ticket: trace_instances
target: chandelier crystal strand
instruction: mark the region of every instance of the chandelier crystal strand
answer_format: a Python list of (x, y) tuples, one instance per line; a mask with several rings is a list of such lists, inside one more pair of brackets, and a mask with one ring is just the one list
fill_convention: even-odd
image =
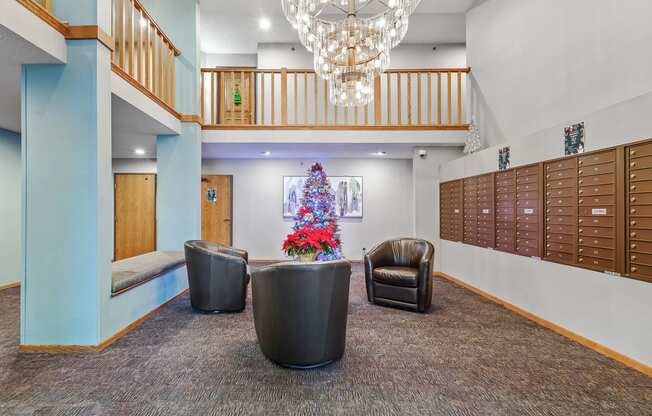
[(408, 18), (421, 0), (282, 0), (282, 7), (287, 19), (298, 32), (301, 43), (314, 54), (314, 68), (317, 75), (329, 83), (329, 100), (335, 105), (348, 107), (365, 105), (373, 100), (373, 85), (375, 77), (381, 75), (390, 65), (390, 50), (401, 42), (408, 30)]

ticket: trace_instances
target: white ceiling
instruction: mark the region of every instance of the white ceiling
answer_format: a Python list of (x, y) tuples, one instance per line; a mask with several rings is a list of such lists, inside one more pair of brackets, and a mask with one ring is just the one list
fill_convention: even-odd
[[(112, 93), (112, 156), (115, 158), (156, 158), (156, 136), (166, 134), (172, 133), (169, 129), (159, 122), (116, 95)], [(145, 155), (137, 155), (133, 152), (138, 148), (145, 150)]]
[(49, 63), (59, 63), (52, 56), (43, 51), (5, 27), (0, 24), (0, 128), (18, 132), (20, 131), (21, 110), (20, 105), (20, 82), (21, 64), (26, 63), (38, 64)]
[[(298, 42), (297, 35), (282, 13), (280, 0), (201, 0), (201, 50), (206, 53), (256, 53), (257, 44), (270, 42), (287, 43)], [(410, 20), (410, 28), (403, 43), (453, 43), (465, 42), (465, 13), (479, 0), (422, 0)], [(271, 27), (267, 30), (260, 29), (257, 22), (264, 17), (271, 21)]]

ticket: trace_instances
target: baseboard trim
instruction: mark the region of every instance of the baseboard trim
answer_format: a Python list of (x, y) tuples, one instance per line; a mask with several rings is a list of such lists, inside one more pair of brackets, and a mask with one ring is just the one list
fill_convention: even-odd
[(48, 353), (52, 354), (67, 353), (85, 353), (100, 352), (112, 344), (125, 335), (139, 327), (140, 325), (164, 307), (187, 293), (187, 288), (175, 296), (144, 315), (98, 345), (19, 345), (19, 351), (23, 353)]
[(20, 287), (21, 283), (19, 282), (14, 282), (16, 283), (11, 283), (3, 285), (0, 285), (0, 291), (7, 289), (10, 289)]
[(432, 275), (446, 279), (466, 289), (498, 304), (542, 326), (568, 338), (605, 356), (615, 360), (652, 378), (652, 367), (647, 365), (583, 336), (573, 332), (561, 326), (536, 315), (473, 286), (457, 278), (442, 272), (436, 272)]

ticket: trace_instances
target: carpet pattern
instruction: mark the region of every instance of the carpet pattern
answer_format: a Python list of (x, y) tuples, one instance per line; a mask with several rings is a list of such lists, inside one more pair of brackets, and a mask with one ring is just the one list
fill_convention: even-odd
[(101, 353), (57, 355), (19, 353), (19, 289), (0, 291), (0, 415), (78, 416), (89, 415), (155, 416), (160, 415), (444, 415), (456, 416), (487, 415), (563, 416), (580, 415), (639, 416), (652, 415), (652, 379), (537, 325), (446, 280), (434, 279), (433, 310), (424, 315), (367, 304), (362, 267), (355, 266), (351, 284), (347, 347), (343, 360), (325, 368), (307, 371), (285, 370), (266, 360), (258, 348), (249, 296), (246, 311), (240, 314), (205, 315), (192, 312), (187, 294), (181, 297)]

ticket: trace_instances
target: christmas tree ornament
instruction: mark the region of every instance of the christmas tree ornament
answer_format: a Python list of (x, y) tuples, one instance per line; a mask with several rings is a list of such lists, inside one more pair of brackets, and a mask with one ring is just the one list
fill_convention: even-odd
[(342, 258), (341, 249), (341, 242), (339, 234), (339, 228), (335, 211), (335, 196), (331, 189), (328, 178), (320, 163), (314, 163), (311, 167), (304, 185), (303, 194), (301, 204), (295, 217), (295, 223), (292, 229), (293, 233), (287, 236), (282, 248), (290, 255), (303, 256), (315, 251), (317, 260), (330, 260)]

